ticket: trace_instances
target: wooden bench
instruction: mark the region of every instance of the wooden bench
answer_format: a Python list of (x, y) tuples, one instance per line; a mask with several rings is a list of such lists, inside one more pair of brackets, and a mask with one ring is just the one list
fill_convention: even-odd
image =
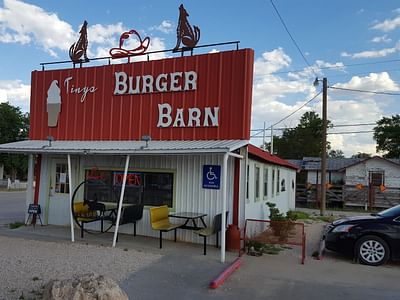
[(158, 230), (160, 233), (160, 250), (162, 247), (162, 233), (174, 230), (174, 240), (176, 243), (177, 233), (177, 228), (178, 228), (184, 224), (174, 224), (169, 221), (169, 212), (168, 207), (169, 206), (165, 205), (163, 206), (150, 208), (150, 217), (151, 225), (153, 230)]
[(83, 203), (84, 202), (76, 202), (78, 203), (74, 203), (74, 211), (73, 211), (76, 221), (80, 223), (81, 233), (81, 238), (83, 238), (84, 226), (84, 224), (93, 222), (97, 221), (101, 221), (101, 229), (103, 232), (103, 217), (95, 210), (91, 210), (88, 205)]

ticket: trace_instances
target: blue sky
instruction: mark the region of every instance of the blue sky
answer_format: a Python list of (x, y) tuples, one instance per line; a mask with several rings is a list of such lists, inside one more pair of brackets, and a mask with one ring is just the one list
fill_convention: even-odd
[[(189, 22), (201, 28), (200, 45), (239, 40), (241, 48), (253, 48), (255, 52), (252, 129), (269, 127), (294, 111), (322, 89), (311, 85), (316, 77), (327, 77), (330, 86), (351, 89), (395, 93), (400, 93), (400, 2), (393, 0), (378, 1), (346, 0), (324, 1), (299, 0), (295, 1), (273, 0), (288, 29), (303, 53), (304, 59), (285, 30), (270, 0), (258, 1), (117, 1), (27, 1), (5, 0), (0, 2), (0, 102), (8, 101), (21, 107), (23, 111), (29, 111), (30, 75), (32, 70), (40, 69), (39, 63), (60, 60), (68, 60), (68, 48), (76, 39), (83, 20), (88, 20), (89, 57), (107, 56), (110, 48), (117, 46), (120, 33), (133, 28), (140, 31), (142, 35), (151, 37), (150, 51), (174, 48), (176, 41), (175, 29), (178, 17), (178, 6), (183, 3), (189, 14)], [(400, 96), (362, 93), (328, 89), (328, 116), (334, 125), (349, 125), (374, 123), (382, 117), (400, 113)], [(354, 134), (331, 134), (337, 132), (352, 131), (370, 131), (374, 125), (361, 125), (357, 126), (333, 128), (328, 136), (333, 148), (342, 150), (348, 156), (358, 152), (375, 153), (375, 143), (370, 132)], [(301, 115), (310, 110), (321, 111), (321, 95), (296, 113), (275, 126), (279, 135), (279, 128), (296, 126)], [(254, 137), (252, 143), (261, 145), (262, 139)], [(225, 47), (202, 51), (233, 49)]]

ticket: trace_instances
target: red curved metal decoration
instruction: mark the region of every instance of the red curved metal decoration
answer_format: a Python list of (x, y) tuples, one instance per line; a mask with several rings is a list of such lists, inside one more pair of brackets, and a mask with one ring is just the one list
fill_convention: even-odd
[[(117, 58), (121, 58), (139, 55), (144, 53), (148, 48), (150, 44), (150, 39), (151, 38), (147, 37), (142, 40), (142, 39), (137, 31), (133, 29), (131, 29), (131, 30), (127, 32), (123, 32), (120, 37), (119, 47), (117, 48), (112, 48), (109, 52), (111, 57), (115, 59)], [(133, 35), (138, 39), (139, 43), (139, 45), (135, 48), (131, 49), (127, 49), (123, 48), (124, 42), (129, 39)]]

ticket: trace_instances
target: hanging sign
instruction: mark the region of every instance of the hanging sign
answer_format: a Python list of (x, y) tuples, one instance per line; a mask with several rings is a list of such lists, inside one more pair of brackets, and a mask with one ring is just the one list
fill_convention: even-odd
[(221, 166), (217, 165), (203, 165), (203, 182), (202, 186), (203, 188), (212, 189), (220, 189), (220, 184)]

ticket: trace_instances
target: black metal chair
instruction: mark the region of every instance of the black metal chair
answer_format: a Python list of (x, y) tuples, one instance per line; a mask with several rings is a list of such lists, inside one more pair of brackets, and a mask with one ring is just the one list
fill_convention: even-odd
[[(129, 206), (128, 206), (123, 209), (119, 224), (120, 225), (132, 223), (134, 224), (134, 236), (136, 236), (136, 225), (137, 221), (141, 220), (143, 216), (143, 212), (144, 204), (134, 204)], [(117, 242), (118, 240), (118, 235), (117, 237)], [(115, 220), (114, 224), (117, 221)]]
[[(222, 215), (221, 213), (214, 216), (212, 227), (203, 228), (203, 229), (196, 231), (196, 233), (200, 236), (204, 238), (204, 249), (203, 254), (206, 255), (207, 240), (206, 242), (207, 237), (216, 234), (216, 246), (218, 249), (219, 245), (219, 233), (222, 229)], [(228, 212), (226, 212), (226, 220), (228, 220)]]

